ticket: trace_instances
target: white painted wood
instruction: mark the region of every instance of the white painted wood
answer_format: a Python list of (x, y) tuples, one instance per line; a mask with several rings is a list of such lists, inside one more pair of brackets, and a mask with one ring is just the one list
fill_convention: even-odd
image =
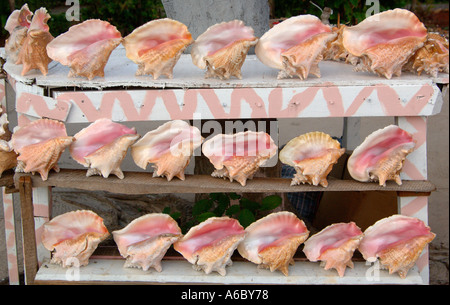
[(168, 260), (162, 262), (163, 271), (159, 273), (152, 269), (145, 271), (134, 268), (123, 268), (124, 260), (116, 259), (91, 259), (88, 265), (80, 268), (73, 267), (65, 269), (57, 265), (46, 263), (39, 269), (35, 281), (65, 281), (72, 280), (76, 285), (76, 280), (84, 282), (104, 282), (108, 283), (121, 282), (156, 283), (209, 284), (277, 284), (281, 285), (292, 284), (423, 284), (422, 279), (415, 268), (411, 269), (405, 279), (401, 279), (396, 273), (391, 275), (385, 270), (377, 270), (374, 265), (367, 265), (363, 262), (355, 262), (355, 268), (346, 270), (344, 277), (340, 278), (335, 270), (324, 270), (319, 263), (303, 262), (296, 262), (294, 266), (289, 266), (289, 276), (285, 276), (279, 272), (271, 272), (266, 269), (258, 269), (255, 264), (248, 262), (233, 262), (232, 266), (227, 267), (227, 274), (222, 276), (214, 272), (208, 275), (201, 271), (194, 270), (189, 262), (182, 260)]
[(321, 79), (312, 76), (303, 81), (297, 78), (277, 80), (278, 70), (266, 66), (259, 61), (255, 55), (248, 55), (242, 69), (242, 80), (233, 78), (229, 80), (211, 79), (204, 79), (204, 71), (193, 65), (190, 54), (183, 54), (174, 68), (172, 80), (162, 77), (157, 80), (153, 80), (152, 76), (134, 76), (138, 66), (126, 57), (124, 47), (121, 45), (113, 51), (105, 68), (105, 78), (97, 77), (90, 81), (83, 77), (68, 78), (69, 67), (63, 66), (56, 62), (50, 62), (48, 75), (44, 76), (37, 70), (30, 71), (27, 75), (21, 76), (22, 65), (16, 65), (10, 62), (5, 63), (4, 68), (10, 75), (18, 81), (28, 84), (35, 82), (38, 86), (59, 87), (105, 88), (111, 87), (186, 88), (194, 88), (207, 87), (211, 88), (250, 87), (256, 88), (261, 87), (271, 88), (280, 87), (288, 88), (297, 87), (308, 87), (330, 82), (345, 86), (352, 85), (365, 86), (381, 84), (397, 84), (402, 85), (424, 83), (448, 83), (448, 74), (440, 73), (436, 79), (424, 74), (420, 76), (407, 72), (403, 72), (401, 77), (395, 77), (389, 80), (367, 72), (353, 72), (353, 65), (330, 61), (322, 61), (319, 65), (321, 72)]

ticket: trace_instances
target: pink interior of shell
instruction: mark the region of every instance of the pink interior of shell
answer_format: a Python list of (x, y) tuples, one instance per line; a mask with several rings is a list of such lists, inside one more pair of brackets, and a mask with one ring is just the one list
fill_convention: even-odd
[(367, 49), (375, 45), (389, 42), (390, 43), (395, 43), (396, 39), (400, 39), (406, 37), (423, 37), (425, 33), (421, 32), (415, 31), (409, 28), (404, 28), (400, 29), (383, 29), (379, 31), (375, 30), (369, 33), (371, 34), (366, 36), (368, 37), (360, 42), (364, 45), (364, 49)]
[(306, 28), (306, 30), (297, 32), (292, 36), (286, 38), (289, 38), (285, 40), (281, 40), (275, 45), (273, 47), (281, 50), (281, 53), (295, 46), (300, 44), (311, 37), (321, 33), (327, 32), (331, 32), (332, 31), (328, 28), (323, 26), (311, 26)]
[(19, 151), (22, 147), (46, 141), (53, 138), (59, 137), (63, 137), (67, 136), (66, 130), (64, 124), (55, 121), (45, 120), (39, 120), (21, 128), (13, 134), (13, 146), (14, 150)]
[(215, 243), (227, 237), (239, 234), (243, 234), (245, 232), (244, 230), (237, 220), (233, 219), (222, 220), (218, 219), (202, 226), (192, 228), (193, 232), (189, 237), (182, 241), (178, 243), (178, 247), (179, 251), (188, 256), (201, 249), (207, 246), (213, 245)]
[(180, 32), (182, 33), (167, 34), (169, 35), (161, 36), (149, 36), (144, 38), (140, 43), (138, 53), (137, 51), (138, 56), (142, 56), (143, 55), (150, 50), (159, 46), (161, 46), (165, 43), (170, 41), (182, 39), (189, 39), (192, 37), (191, 36), (188, 32), (184, 33)]
[(40, 8), (40, 9), (36, 11), (32, 19), (31, 23), (29, 27), (29, 31), (35, 30), (44, 31), (49, 31), (49, 26), (47, 25), (47, 21), (50, 17), (50, 16), (45, 8)]

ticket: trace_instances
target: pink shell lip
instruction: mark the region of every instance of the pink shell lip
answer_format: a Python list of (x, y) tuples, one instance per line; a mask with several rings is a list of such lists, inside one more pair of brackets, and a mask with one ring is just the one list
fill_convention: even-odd
[(20, 10), (14, 10), (9, 16), (5, 25), (5, 29), (11, 34), (14, 29), (19, 26), (29, 28), (31, 23), (31, 16), (34, 14), (28, 9), (28, 4), (24, 4)]

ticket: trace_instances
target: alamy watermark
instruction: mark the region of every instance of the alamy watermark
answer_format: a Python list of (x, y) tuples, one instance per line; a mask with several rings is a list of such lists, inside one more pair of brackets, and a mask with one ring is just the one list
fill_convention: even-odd
[(79, 0), (66, 0), (65, 4), (66, 6), (70, 6), (65, 15), (67, 21), (80, 21), (80, 5)]

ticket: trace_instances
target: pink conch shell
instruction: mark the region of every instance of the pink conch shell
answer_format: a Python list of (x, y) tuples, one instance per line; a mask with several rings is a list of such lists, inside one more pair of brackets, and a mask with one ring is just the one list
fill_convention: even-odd
[(223, 134), (219, 134), (210, 139), (203, 144), (202, 149), (203, 154), (207, 157), (214, 166), (215, 170), (212, 174), (213, 177), (219, 177), (228, 178), (232, 181), (235, 180), (245, 187), (247, 179), (252, 179), (257, 170), (269, 159), (275, 155), (277, 151), (277, 147), (270, 135), (262, 131), (260, 132), (247, 131), (238, 133), (231, 135)]
[(356, 26), (343, 28), (343, 45), (349, 53), (360, 58), (361, 62), (357, 68), (357, 70), (369, 71), (384, 76), (389, 79), (394, 75), (400, 76), (403, 67), (416, 50), (423, 46), (427, 35), (427, 29), (412, 12), (404, 9), (394, 9), (370, 16)]
[(282, 163), (293, 166), (297, 171), (290, 185), (297, 185), (307, 183), (317, 186), (319, 184), (324, 187), (328, 187), (327, 176), (339, 159), (346, 150), (340, 147), (340, 143), (336, 140), (332, 139), (329, 135), (322, 132), (311, 132), (297, 137), (289, 141), (280, 152), (279, 157)]
[(20, 49), (24, 42), (27, 35), (28, 28), (30, 27), (31, 21), (31, 17), (33, 14), (29, 9), (27, 4), (24, 4), (20, 10), (14, 10), (8, 18), (5, 27), (5, 29), (11, 34), (5, 42), (5, 52), (7, 59), (15, 63), (17, 60)]
[(153, 163), (154, 170), (153, 177), (165, 176), (169, 182), (175, 176), (182, 180), (185, 180), (184, 170), (189, 163), (194, 150), (201, 145), (203, 139), (198, 128), (194, 127), (183, 121), (179, 120), (173, 120), (162, 125), (155, 130), (149, 132), (131, 147), (131, 154), (134, 161), (139, 167), (145, 169), (148, 163)]
[(347, 167), (349, 172), (353, 179), (363, 182), (372, 181), (379, 181), (380, 185), (385, 186), (386, 180), (394, 180), (398, 185), (402, 185), (400, 174), (406, 156), (414, 150), (415, 146), (415, 141), (409, 133), (394, 125), (389, 125), (370, 134), (352, 153), (348, 160)]
[(258, 267), (270, 269), (271, 272), (279, 270), (286, 276), (288, 276), (288, 268), (289, 264), (294, 264), (293, 256), (296, 252), (298, 247), (308, 238), (309, 232), (303, 222), (294, 213), (284, 211), (270, 214), (249, 225), (246, 229), (247, 235), (243, 241), (238, 245), (238, 252), (246, 259), (258, 265)]
[(49, 119), (40, 119), (20, 128), (12, 134), (11, 145), (15, 152), (19, 154), (17, 160), (21, 162), (19, 170), (26, 172), (39, 172), (43, 180), (46, 181), (51, 168), (58, 172), (59, 170), (57, 163), (63, 151), (67, 147), (73, 142), (74, 138), (67, 135), (65, 125), (61, 122)]
[(262, 36), (255, 48), (255, 52), (260, 61), (267, 66), (281, 70), (278, 75), (278, 79), (296, 76), (303, 80), (307, 78), (310, 73), (320, 78), (320, 71), (318, 65), (323, 58), (322, 54), (326, 47), (328, 42), (336, 37), (336, 33), (333, 33), (328, 25), (323, 24), (318, 18), (312, 15), (303, 15), (290, 18), (276, 25)]
[(23, 64), (21, 75), (24, 75), (32, 69), (39, 69), (43, 75), (47, 75), (48, 71), (48, 65), (52, 60), (47, 54), (46, 46), (53, 40), (53, 36), (50, 34), (47, 22), (51, 17), (50, 16), (45, 8), (39, 8), (35, 13), (28, 29), (26, 38), (24, 40), (19, 52), (16, 64)]
[(210, 27), (196, 39), (191, 51), (191, 56), (194, 64), (201, 69), (208, 69), (204, 78), (217, 77), (221, 79), (229, 79), (232, 75), (240, 79), (242, 78), (241, 72), (241, 68), (244, 62), (249, 49), (256, 44), (258, 40), (254, 35), (254, 30), (250, 27), (246, 26), (241, 20), (234, 20), (232, 21), (219, 23)]
[(121, 164), (126, 155), (128, 148), (137, 140), (139, 136), (134, 128), (129, 128), (121, 124), (113, 122), (109, 119), (103, 119), (99, 119), (87, 127), (83, 129), (74, 136), (75, 140), (70, 147), (70, 153), (74, 160), (88, 168), (86, 176), (97, 175), (101, 175), (106, 178), (112, 173), (121, 179), (125, 177), (120, 167)]
[(422, 48), (418, 49), (408, 62), (404, 67), (404, 70), (415, 72), (419, 75), (424, 72), (436, 78), (439, 72), (449, 73), (449, 44), (448, 40), (437, 33), (428, 33), (427, 40)]
[(109, 236), (108, 230), (103, 223), (103, 219), (93, 212), (88, 210), (79, 210), (66, 213), (55, 217), (50, 221), (44, 224), (44, 228), (41, 238), (45, 248), (53, 252), (51, 262), (56, 264), (60, 264), (64, 267), (69, 267), (74, 266), (78, 267), (87, 265), (90, 257), (97, 247), (99, 243)]
[(340, 277), (343, 277), (345, 272), (346, 267), (353, 268), (352, 256), (358, 247), (363, 236), (363, 233), (357, 225), (353, 222), (348, 223), (339, 223), (328, 226), (318, 233), (310, 237), (305, 243), (303, 251), (310, 262), (321, 261), (325, 263), (325, 270), (328, 270), (332, 268), (336, 269)]
[(59, 62), (63, 65), (71, 67), (68, 77), (81, 76), (87, 77), (91, 81), (95, 76), (104, 77), (104, 69), (107, 63), (111, 53), (122, 41), (120, 32), (112, 25), (107, 22), (96, 19), (92, 19), (70, 27), (68, 31), (55, 38), (47, 47), (48, 55), (54, 60)]
[(160, 273), (162, 270), (161, 261), (170, 246), (182, 236), (181, 231), (176, 221), (170, 216), (165, 214), (154, 213), (142, 216), (134, 220), (124, 228), (120, 230), (112, 232), (115, 241), (119, 249), (120, 254), (126, 259), (125, 267), (136, 267), (141, 268), (146, 272), (151, 266)]
[(378, 257), (382, 266), (388, 268), (390, 274), (397, 272), (401, 278), (405, 278), (409, 269), (413, 267), (426, 245), (434, 239), (435, 235), (424, 222), (416, 218), (400, 215), (395, 215), (379, 220), (373, 225), (365, 230), (364, 237), (361, 242), (358, 249), (366, 260), (373, 263)]
[(13, 168), (17, 165), (17, 154), (13, 151), (8, 142), (10, 141), (11, 137), (11, 133), (9, 130), (8, 125), (9, 123), (7, 117), (7, 113), (1, 113), (4, 111), (0, 108), (0, 164), (0, 178), (2, 173), (7, 170)]
[(211, 217), (198, 225), (191, 228), (185, 236), (174, 244), (174, 249), (180, 253), (192, 264), (195, 270), (203, 270), (207, 274), (215, 271), (223, 276), (227, 273), (225, 267), (232, 264), (231, 256), (238, 245), (244, 238), (246, 233), (237, 220), (227, 217)]
[(126, 50), (126, 56), (138, 65), (138, 69), (135, 75), (140, 75), (151, 74), (155, 80), (161, 75), (165, 75), (169, 78), (173, 78), (173, 69), (182, 53), (193, 41), (190, 33), (185, 25), (177, 21), (167, 18), (162, 19), (153, 20), (137, 28), (130, 34), (124, 38), (123, 44)]

